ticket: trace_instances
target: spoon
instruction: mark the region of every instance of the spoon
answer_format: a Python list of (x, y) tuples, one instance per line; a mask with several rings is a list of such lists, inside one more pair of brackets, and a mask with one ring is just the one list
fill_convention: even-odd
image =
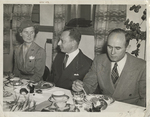
[(83, 93), (84, 91), (85, 96), (87, 96), (87, 94), (83, 87), (82, 86)]

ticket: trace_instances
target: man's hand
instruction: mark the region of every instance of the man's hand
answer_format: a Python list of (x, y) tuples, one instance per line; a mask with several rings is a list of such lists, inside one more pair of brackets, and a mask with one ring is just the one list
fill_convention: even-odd
[(75, 91), (79, 91), (83, 90), (83, 82), (79, 80), (75, 80), (72, 85), (72, 89)]

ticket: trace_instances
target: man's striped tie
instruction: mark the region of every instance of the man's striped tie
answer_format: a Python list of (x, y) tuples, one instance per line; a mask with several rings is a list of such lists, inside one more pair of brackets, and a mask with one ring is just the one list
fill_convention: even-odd
[(117, 80), (119, 77), (119, 76), (117, 68), (118, 64), (116, 63), (115, 63), (113, 68), (112, 71), (111, 77), (114, 84), (115, 84)]

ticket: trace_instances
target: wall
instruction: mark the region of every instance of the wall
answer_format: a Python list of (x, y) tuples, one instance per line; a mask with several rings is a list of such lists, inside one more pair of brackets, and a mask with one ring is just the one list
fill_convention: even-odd
[(94, 40), (94, 36), (92, 35), (83, 35), (81, 36), (81, 40), (79, 46), (79, 47), (85, 55), (86, 55), (93, 60), (94, 58), (94, 43), (95, 45)]
[[(52, 44), (46, 43), (47, 38), (48, 39), (52, 39), (53, 37), (53, 33), (51, 32), (39, 32), (36, 38), (35, 42), (40, 46), (45, 49), (46, 53), (46, 67), (47, 65), (49, 69), (51, 69), (52, 57)], [(45, 26), (53, 26), (54, 12), (54, 5), (40, 5), (40, 25)]]

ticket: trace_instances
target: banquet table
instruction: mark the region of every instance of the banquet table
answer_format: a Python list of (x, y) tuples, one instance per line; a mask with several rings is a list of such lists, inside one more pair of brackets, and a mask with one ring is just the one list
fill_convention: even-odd
[[(48, 89), (46, 91), (46, 89), (42, 91), (42, 94), (39, 94), (35, 92), (35, 93), (30, 94), (35, 101), (36, 101), (36, 105), (40, 105), (38, 109), (34, 110), (37, 111), (41, 111), (42, 108), (46, 107), (49, 103), (50, 101), (48, 100), (52, 94), (53, 92), (58, 91), (62, 91), (67, 95), (69, 96), (69, 101), (68, 99), (67, 103), (72, 104), (74, 104), (73, 97), (71, 91), (69, 90), (57, 87), (52, 87), (54, 88)], [(138, 112), (144, 112), (146, 108), (134, 105), (121, 102), (117, 101), (113, 101), (115, 102), (107, 106), (108, 107), (104, 110), (101, 111), (104, 112), (126, 112), (128, 113), (137, 111)], [(12, 101), (14, 100), (13, 95), (12, 95), (8, 97), (4, 97), (3, 100), (3, 102), (4, 102), (8, 101), (6, 102)], [(5, 91), (6, 90), (10, 92), (14, 93), (13, 89), (10, 85), (10, 87), (5, 87)], [(3, 109), (3, 110), (7, 112), (9, 111), (8, 107), (7, 109), (5, 103), (3, 103)], [(83, 106), (81, 107), (79, 107), (80, 112), (86, 112), (86, 111)]]

